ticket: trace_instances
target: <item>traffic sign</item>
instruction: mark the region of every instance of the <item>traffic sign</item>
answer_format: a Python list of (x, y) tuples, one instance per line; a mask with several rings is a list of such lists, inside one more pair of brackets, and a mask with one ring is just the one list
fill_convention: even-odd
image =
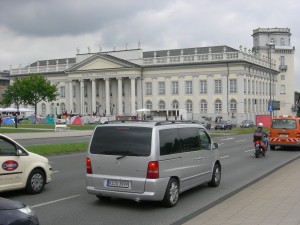
[(273, 109), (272, 105), (268, 105), (268, 111), (271, 112), (273, 111)]

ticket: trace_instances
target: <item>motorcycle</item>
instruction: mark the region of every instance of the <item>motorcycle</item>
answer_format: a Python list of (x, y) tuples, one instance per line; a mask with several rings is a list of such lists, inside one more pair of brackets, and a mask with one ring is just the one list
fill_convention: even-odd
[(255, 148), (253, 152), (256, 158), (262, 157), (266, 155), (267, 147), (268, 146), (265, 146), (263, 139), (264, 139), (264, 135), (261, 133), (255, 133), (254, 136), (254, 146)]

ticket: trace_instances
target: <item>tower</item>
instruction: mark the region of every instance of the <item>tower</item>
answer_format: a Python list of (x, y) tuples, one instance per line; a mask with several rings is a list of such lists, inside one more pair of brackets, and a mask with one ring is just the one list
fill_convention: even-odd
[(271, 83), (271, 89), (270, 99), (272, 96), (272, 100), (279, 101), (280, 103), (280, 110), (274, 112), (278, 115), (286, 114), (290, 115), (293, 114), (292, 109), (295, 103), (294, 100), (295, 83), (294, 64), (294, 57), (295, 47), (291, 46), (291, 34), (289, 28), (259, 28), (254, 30), (253, 31), (253, 47), (252, 51), (256, 54), (264, 55), (269, 59), (276, 60), (276, 68), (273, 68), (280, 72), (277, 76), (273, 76), (270, 71)]

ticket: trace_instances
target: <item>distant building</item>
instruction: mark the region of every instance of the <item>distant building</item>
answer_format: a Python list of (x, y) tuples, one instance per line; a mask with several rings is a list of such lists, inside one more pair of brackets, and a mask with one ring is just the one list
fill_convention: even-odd
[(276, 70), (278, 70), (279, 74), (271, 74), (272, 79), (272, 89), (274, 89), (270, 98), (275, 100), (280, 101), (280, 107), (279, 114), (286, 114), (290, 115), (293, 108), (294, 108), (295, 102), (294, 96), (295, 92), (295, 86), (294, 57), (295, 47), (291, 46), (291, 34), (289, 28), (259, 28), (253, 31), (253, 47), (252, 51), (256, 54), (267, 54), (273, 59), (277, 61), (277, 66)]
[[(294, 78), (292, 60), (294, 49), (290, 47), (289, 30), (282, 34), (286, 41), (286, 45), (277, 46), (275, 42), (279, 39), (272, 35), (267, 39), (264, 35), (263, 29), (259, 28), (253, 32), (254, 46), (252, 51), (241, 46), (237, 49), (225, 45), (221, 46), (202, 47), (149, 51), (143, 51), (139, 44), (137, 49), (127, 49), (127, 44), (123, 50), (118, 50), (114, 47), (113, 51), (90, 53), (80, 54), (78, 48), (76, 57), (71, 58), (37, 61), (25, 67), (20, 67), (16, 69), (11, 69), (10, 74), (11, 78), (16, 77), (27, 76), (32, 73), (38, 73), (46, 76), (48, 80), (58, 85), (59, 99), (50, 103), (44, 102), (38, 103), (37, 113), (43, 115), (67, 112), (82, 114), (119, 115), (137, 115), (136, 110), (142, 108), (150, 109), (154, 112), (169, 112), (170, 117), (175, 116), (170, 112), (177, 109), (186, 110), (186, 119), (199, 119), (203, 117), (210, 117), (214, 118), (222, 116), (223, 119), (235, 119), (239, 122), (245, 119), (254, 119), (257, 114), (261, 115), (268, 114), (268, 105), (270, 96), (281, 101), (280, 110), (274, 112), (280, 114), (282, 110), (290, 111), (295, 97), (290, 95), (290, 90), (285, 89), (285, 99), (281, 94), (284, 85), (288, 86), (290, 81)], [(272, 52), (270, 61), (266, 44), (271, 42), (274, 37), (276, 57)], [(277, 59), (284, 53), (285, 58), (284, 64), (278, 64)], [(288, 75), (281, 70), (286, 67), (279, 67), (279, 65), (288, 66)], [(286, 75), (283, 79), (282, 75)]]
[(0, 70), (0, 106), (1, 108), (5, 107), (1, 104), (2, 98), (3, 93), (4, 93), (9, 85), (10, 81), (10, 71), (3, 71), (1, 72)]

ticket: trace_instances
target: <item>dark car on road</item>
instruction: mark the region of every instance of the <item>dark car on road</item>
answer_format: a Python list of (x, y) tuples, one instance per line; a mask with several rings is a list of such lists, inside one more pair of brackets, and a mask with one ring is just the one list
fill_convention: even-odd
[(254, 122), (251, 120), (243, 120), (241, 123), (240, 127), (244, 128), (248, 128), (253, 127), (255, 126)]
[(232, 127), (232, 124), (228, 121), (221, 121), (217, 122), (215, 126), (215, 130), (219, 130), (217, 129), (223, 130), (230, 129), (231, 131)]
[(3, 225), (9, 225), (13, 224), (24, 225), (38, 225), (39, 223), (38, 219), (33, 210), (28, 206), (21, 202), (17, 201), (15, 201), (0, 197), (0, 224)]
[(210, 121), (204, 120), (193, 120), (190, 122), (200, 124), (204, 126), (205, 128), (209, 130), (210, 128), (211, 130), (211, 125)]

